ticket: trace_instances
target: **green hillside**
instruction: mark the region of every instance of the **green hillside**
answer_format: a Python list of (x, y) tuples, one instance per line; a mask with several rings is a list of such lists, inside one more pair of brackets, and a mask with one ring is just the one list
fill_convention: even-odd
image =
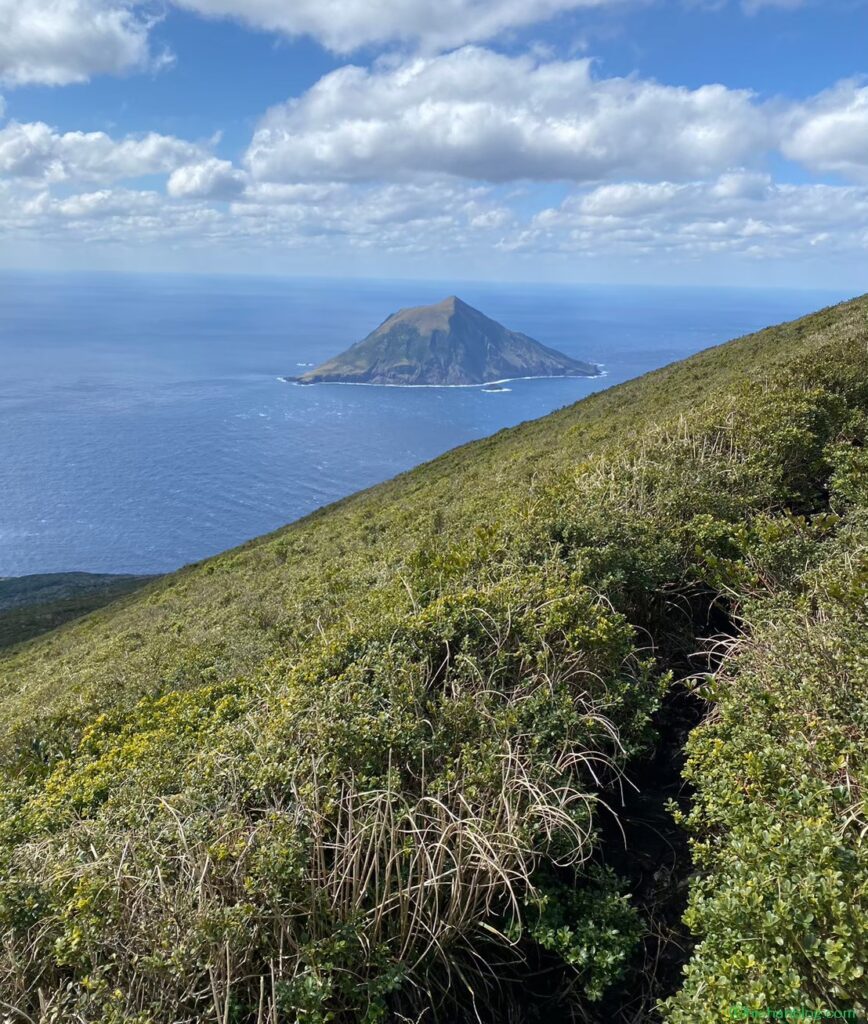
[(13, 1020), (138, 1024), (398, 1021), (723, 1020), (733, 1007), (868, 1010), (868, 545), (868, 298), (718, 347), (536, 421), (469, 445), (270, 535), (177, 574), (0, 657), (0, 999)]

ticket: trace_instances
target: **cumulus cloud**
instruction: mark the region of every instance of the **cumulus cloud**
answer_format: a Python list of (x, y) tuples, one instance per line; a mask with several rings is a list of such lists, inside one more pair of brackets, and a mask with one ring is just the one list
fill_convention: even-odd
[(225, 200), (235, 198), (243, 192), (245, 187), (245, 175), (236, 169), (230, 161), (213, 158), (204, 161), (180, 167), (173, 171), (167, 182), (167, 192), (175, 198), (189, 198)]
[(508, 57), (486, 49), (467, 47), (447, 55), (412, 59), (397, 65), (379, 65), (372, 70), (349, 65), (323, 77), (304, 95), (270, 111), (255, 132), (246, 159), (253, 175), (260, 180), (288, 181), (322, 177), (350, 180), (393, 179), (420, 173), (446, 174), (497, 182), (518, 179), (590, 181), (620, 175), (681, 178), (713, 173), (747, 160), (765, 145), (766, 120), (748, 92), (711, 84), (692, 90), (635, 78), (595, 78), (589, 59), (542, 62), (530, 56)]
[(731, 173), (709, 182), (673, 183), (626, 183), (604, 186), (567, 198), (561, 205), (541, 211), (515, 237), (503, 240), (503, 247), (517, 251), (598, 254), (629, 254), (640, 256), (695, 258), (726, 254), (765, 259), (803, 257), (816, 249), (835, 255), (868, 249), (868, 188), (849, 186), (775, 184), (766, 174)]
[(509, 30), (545, 21), (561, 13), (586, 8), (614, 6), (626, 0), (436, 0), (283, 0), (175, 0), (175, 4), (206, 16), (234, 18), (255, 27), (294, 36), (310, 35), (332, 50), (345, 53), (366, 45), (399, 41), (412, 42), (431, 50), (444, 49), (493, 38)]
[(195, 247), (228, 240), (232, 226), (220, 213), (204, 204), (175, 203), (156, 191), (128, 189), (103, 189), (56, 198), (47, 190), (23, 196), (17, 183), (0, 183), (0, 221), (8, 236), (76, 244), (107, 243), (136, 248), (150, 244), (182, 243)]
[[(712, 84), (690, 90), (643, 79), (601, 77), (590, 59), (555, 60), (543, 55), (508, 56), (471, 45), (447, 54), (388, 58), (369, 68), (346, 66), (325, 76), (301, 96), (270, 111), (257, 126), (241, 166), (215, 156), (209, 146), (158, 133), (113, 137), (104, 132), (63, 132), (43, 122), (0, 122), (0, 227), (9, 237), (138, 245), (191, 246), (330, 252), (344, 250), (416, 255), (464, 252), (595, 258), (626, 254), (635, 259), (706, 259), (720, 254), (770, 260), (863, 255), (868, 248), (868, 84), (848, 81), (804, 102), (764, 101), (749, 92)], [(854, 184), (777, 184), (764, 170), (776, 153), (819, 173), (846, 175)], [(506, 183), (558, 181), (573, 191), (557, 205), (547, 197), (565, 190)]]
[(848, 80), (804, 102), (764, 101), (749, 92), (711, 83), (692, 90), (640, 78), (599, 78), (591, 59), (547, 60), (534, 55), (508, 56), (469, 45), (448, 54), (382, 61), (369, 68), (349, 64), (323, 77), (305, 93), (268, 112), (257, 127), (244, 160), (255, 180), (282, 182), (313, 180), (398, 180), (443, 175), (493, 182), (516, 180), (558, 180), (585, 184), (615, 179), (676, 181), (710, 177), (734, 168), (760, 164), (775, 151), (817, 173), (837, 173), (857, 181), (868, 181), (868, 84)]
[(37, 182), (56, 183), (70, 181), (110, 182), (151, 174), (168, 173), (185, 164), (200, 160), (206, 155), (200, 146), (174, 137), (152, 133), (115, 140), (104, 132), (61, 132), (42, 122), (21, 123), (12, 121), (0, 129), (0, 175)]
[(128, 217), (133, 214), (156, 213), (160, 211), (160, 198), (155, 192), (114, 189), (104, 189), (94, 192), (82, 193), (59, 199), (53, 199), (46, 193), (41, 194), (31, 202), (29, 210), (44, 214), (52, 214), (68, 220), (82, 222), (103, 220), (116, 217)]
[(776, 184), (769, 176), (754, 172), (731, 172), (707, 181), (608, 184), (576, 191), (560, 203), (532, 215), (512, 206), (503, 189), (444, 181), (419, 184), (306, 183), (302, 184), (251, 183), (234, 200), (216, 206), (208, 200), (151, 190), (104, 188), (55, 197), (48, 188), (26, 190), (20, 183), (0, 181), (0, 224), (8, 237), (25, 237), (62, 242), (112, 244), (138, 248), (149, 245), (267, 253), (293, 250), (321, 255), (356, 252), (427, 258), (444, 252), (524, 257), (536, 260), (617, 259), (638, 260), (645, 266), (733, 257), (740, 261), (829, 261), (860, 258), (868, 248), (868, 186)]
[(156, 243), (201, 247), (242, 246), (249, 250), (294, 249), (331, 253), (336, 245), (352, 250), (407, 254), (465, 251), (481, 245), (487, 252), (514, 217), (487, 189), (450, 184), (357, 186), (342, 183), (290, 186), (254, 184), (234, 200), (219, 207), (189, 196), (179, 199), (154, 190), (108, 188), (55, 197), (49, 188), (26, 190), (20, 183), (0, 180), (0, 227), (7, 236), (76, 243), (116, 244), (135, 247)]
[(146, 67), (152, 62), (148, 37), (152, 22), (135, 11), (129, 4), (112, 0), (0, 0), (0, 82), (13, 86), (27, 84), (63, 85), (84, 81), (97, 74), (116, 74)]
[[(585, 9), (634, 5), (644, 0), (437, 0), (254, 0), (166, 0), (173, 5), (210, 18), (229, 18), (254, 28), (291, 36), (310, 36), (335, 52), (348, 53), (365, 46), (405, 43), (425, 52), (439, 52), (475, 42), (483, 42), (515, 30), (542, 23), (559, 15)], [(149, 38), (157, 6), (145, 0), (0, 0), (0, 83), (61, 85), (84, 81), (98, 74), (118, 74), (153, 66), (169, 58), (151, 54)], [(741, 6), (750, 13), (763, 8), (791, 9), (802, 5), (805, 0), (741, 0)], [(685, 0), (695, 4), (718, 6), (727, 0)]]
[(244, 235), (278, 242), (288, 240), (317, 240), (329, 244), (346, 244), (356, 248), (373, 248), (387, 252), (434, 252), (444, 249), (455, 251), (468, 248), (481, 239), (492, 239), (492, 231), (510, 222), (514, 216), (485, 188), (442, 182), (423, 184), (353, 185), (345, 183), (293, 185), (253, 184), (229, 211)]
[(868, 181), (868, 86), (852, 81), (845, 81), (792, 110), (781, 148), (787, 157), (800, 162), (812, 170), (822, 172), (837, 172), (854, 179)]

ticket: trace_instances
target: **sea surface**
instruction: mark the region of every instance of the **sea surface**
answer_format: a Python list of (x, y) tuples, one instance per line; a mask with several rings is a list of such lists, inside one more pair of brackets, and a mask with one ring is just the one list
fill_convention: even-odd
[[(123, 275), (63, 275), (2, 272), (0, 276), (0, 576), (66, 571), (142, 573), (167, 571), (238, 544), (464, 443), (556, 409), (597, 391), (741, 334), (800, 315), (847, 297), (827, 292), (495, 285), (466, 283), (374, 282)], [(605, 378), (520, 380), (498, 393), (464, 388), (391, 388), (332, 385), (296, 386), (279, 381), (346, 348), (400, 307), (435, 302), (453, 293), (508, 326), (576, 357), (604, 364)]]

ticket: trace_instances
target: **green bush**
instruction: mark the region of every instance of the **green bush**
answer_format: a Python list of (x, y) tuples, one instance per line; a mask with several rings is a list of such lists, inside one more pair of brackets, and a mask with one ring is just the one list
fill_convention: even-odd
[(859, 548), (832, 552), (803, 582), (804, 591), (795, 601), (752, 610), (750, 636), (738, 646), (717, 681), (717, 705), (711, 717), (690, 739), (687, 778), (696, 786), (696, 798), (685, 823), (695, 837), (692, 850), (700, 875), (692, 891), (687, 921), (701, 940), (687, 969), (684, 989), (668, 1003), (672, 1022), (695, 1021), (697, 1010), (721, 1017), (733, 1006), (855, 1010), (861, 1019), (868, 1010), (868, 815), (868, 620), (865, 585), (868, 575), (867, 531), (859, 530)]

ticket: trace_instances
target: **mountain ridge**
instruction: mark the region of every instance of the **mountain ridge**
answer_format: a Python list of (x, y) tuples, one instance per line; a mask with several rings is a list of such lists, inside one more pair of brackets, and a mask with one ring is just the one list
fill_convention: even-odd
[(523, 377), (596, 376), (601, 372), (598, 366), (566, 355), (522, 333), (510, 330), (454, 295), (432, 305), (402, 308), (388, 317), (366, 337), (331, 359), (294, 378), (287, 378), (302, 384), (325, 383), (350, 383), (390, 386), (480, 386)]

